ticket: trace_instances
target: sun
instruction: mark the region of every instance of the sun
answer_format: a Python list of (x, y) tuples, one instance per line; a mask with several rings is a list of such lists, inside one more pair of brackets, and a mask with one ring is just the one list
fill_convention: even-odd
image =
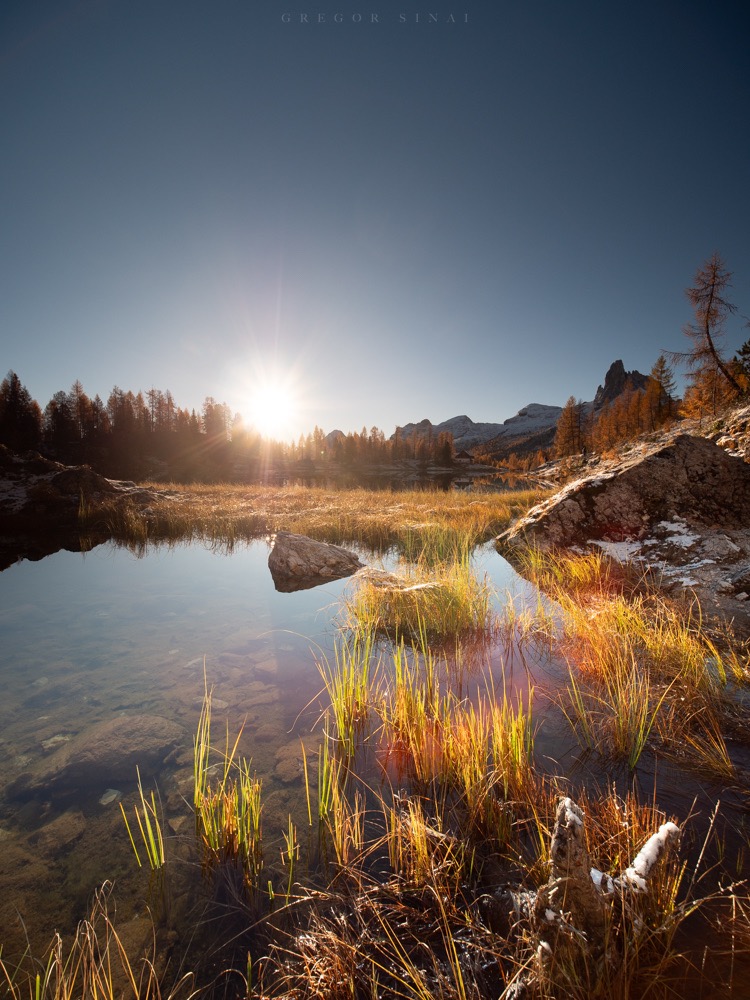
[(288, 440), (294, 433), (295, 423), (298, 416), (298, 404), (295, 392), (290, 386), (279, 380), (270, 380), (258, 384), (251, 392), (247, 408), (249, 422), (263, 437), (278, 440)]

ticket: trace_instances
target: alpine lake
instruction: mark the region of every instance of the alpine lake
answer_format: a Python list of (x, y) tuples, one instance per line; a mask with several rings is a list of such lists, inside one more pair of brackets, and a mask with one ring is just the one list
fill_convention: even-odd
[[(211, 689), (214, 741), (231, 746), (240, 733), (238, 749), (262, 783), (263, 847), (267, 858), (279, 858), (290, 816), (300, 831), (308, 827), (306, 764), (316, 782), (314, 761), (325, 736), (325, 714), (329, 702), (319, 665), (335, 660), (343, 600), (353, 581), (345, 579), (293, 593), (276, 592), (268, 567), (269, 541), (257, 540), (225, 551), (196, 544), (150, 546), (138, 554), (108, 542), (85, 553), (60, 551), (37, 562), (20, 561), (0, 574), (0, 750), (3, 762), (0, 801), (0, 938), (3, 960), (10, 961), (27, 950), (42, 957), (55, 931), (68, 939), (89, 912), (94, 891), (107, 882), (123, 941), (141, 939), (147, 920), (167, 921), (171, 929), (168, 943), (189, 963), (190, 949), (211, 938), (210, 887), (201, 871), (193, 811), (194, 741), (206, 690)], [(484, 645), (474, 658), (446, 664), (446, 674), (470, 698), (496, 690), (526, 701), (532, 688), (536, 766), (563, 777), (573, 797), (577, 789), (633, 788), (681, 821), (692, 815), (704, 830), (723, 789), (645, 753), (634, 772), (613, 773), (582, 750), (559, 706), (558, 694), (568, 681), (567, 666), (541, 644), (518, 648), (504, 636)], [(56, 767), (70, 745), (79, 745), (113, 719), (124, 720), (117, 732), (125, 751), (138, 762), (138, 747), (127, 746), (129, 719), (136, 734), (145, 726), (158, 743), (160, 727), (181, 734), (155, 765), (143, 768), (142, 785), (147, 798), (154, 790), (173, 878), (167, 907), (154, 899), (153, 875), (137, 864), (120, 805), (134, 827), (134, 805), (140, 802), (136, 770), (109, 781), (96, 766), (78, 769), (76, 782), (58, 782)], [(541, 598), (489, 544), (474, 552), (474, 570), (490, 582), (499, 612), (507, 601), (533, 606)], [(743, 843), (745, 818), (735, 809), (727, 825), (728, 839)], [(389, 560), (360, 551), (363, 562), (390, 569)], [(373, 765), (370, 785), (393, 778)], [(388, 663), (388, 641), (375, 653)], [(700, 850), (700, 829), (691, 848)]]

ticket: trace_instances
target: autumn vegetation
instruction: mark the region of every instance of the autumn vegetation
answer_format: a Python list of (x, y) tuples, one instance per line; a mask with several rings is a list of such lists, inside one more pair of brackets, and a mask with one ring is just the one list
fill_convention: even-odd
[[(586, 410), (582, 402), (570, 397), (566, 403), (558, 424), (554, 449), (557, 458), (584, 452), (605, 452), (638, 435), (654, 431), (682, 417), (699, 419), (716, 416), (727, 408), (745, 398), (750, 390), (750, 340), (746, 340), (732, 359), (726, 357), (721, 346), (726, 321), (737, 309), (726, 297), (732, 276), (718, 254), (713, 254), (697, 271), (693, 285), (685, 291), (694, 312), (694, 321), (685, 326), (684, 331), (691, 345), (687, 351), (660, 355), (654, 364), (644, 389), (628, 388), (615, 400), (596, 414)], [(673, 363), (686, 364), (688, 372), (686, 391), (681, 401), (676, 398)]]

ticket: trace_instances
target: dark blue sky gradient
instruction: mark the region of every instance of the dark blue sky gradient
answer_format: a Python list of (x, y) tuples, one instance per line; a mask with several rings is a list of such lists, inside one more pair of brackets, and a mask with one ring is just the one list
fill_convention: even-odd
[[(41, 405), (79, 377), (88, 393), (106, 398), (112, 387), (170, 389), (178, 404), (199, 409), (206, 394), (242, 411), (258, 377), (277, 368), (294, 379), (305, 406), (297, 429), (381, 427), (466, 413), (476, 420), (504, 420), (529, 401), (562, 404), (569, 395), (591, 398), (612, 359), (647, 372), (662, 349), (682, 349), (690, 310), (683, 293), (700, 263), (717, 249), (735, 275), (732, 295), (741, 313), (750, 314), (750, 91), (741, 3), (525, 0), (521, 3), (434, 0), (420, 5), (395, 0), (287, 5), (281, 0), (84, 0), (52, 3), (5, 2), (0, 13), (0, 212), (0, 367), (15, 370)], [(726, 347), (732, 351), (749, 336), (739, 315), (727, 325)]]

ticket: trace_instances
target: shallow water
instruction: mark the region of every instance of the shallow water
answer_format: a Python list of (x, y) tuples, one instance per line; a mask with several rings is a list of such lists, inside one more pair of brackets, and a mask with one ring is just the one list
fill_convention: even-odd
[[(41, 561), (19, 563), (0, 574), (0, 746), (3, 789), (23, 787), (24, 774), (49, 770), (68, 744), (106, 719), (139, 715), (162, 717), (180, 726), (183, 734), (177, 750), (144, 786), (158, 788), (168, 833), (167, 854), (184, 860), (186, 870), (196, 869), (192, 813), (192, 746), (206, 682), (213, 688), (215, 735), (227, 729), (232, 737), (244, 726), (241, 748), (263, 780), (264, 827), (273, 846), (291, 813), (301, 829), (306, 823), (301, 741), (316, 747), (321, 737), (322, 683), (315, 661), (332, 657), (337, 613), (349, 582), (342, 579), (314, 589), (287, 594), (276, 593), (267, 567), (268, 545), (260, 540), (227, 554), (196, 545), (152, 548), (140, 559), (122, 547), (101, 546), (84, 555), (62, 551)], [(0, 796), (0, 940), (7, 955), (20, 954), (28, 938), (36, 955), (42, 953), (55, 929), (68, 934), (87, 913), (93, 891), (106, 879), (114, 879), (119, 921), (127, 922), (143, 911), (147, 877), (137, 869), (119, 809), (120, 800), (132, 811), (136, 773), (129, 781), (93, 783), (69, 792), (51, 780), (43, 791)], [(540, 766), (568, 778), (572, 792), (581, 785), (604, 787), (612, 779), (623, 792), (633, 776), (609, 774), (582, 753), (553, 699), (567, 672), (541, 650), (509, 648), (501, 643), (485, 652), (469, 683), (480, 690), (490, 675), (499, 690), (535, 691), (536, 755)], [(684, 819), (696, 798), (707, 815), (718, 790), (645, 756), (636, 778), (645, 797), (657, 783), (659, 804)], [(487, 576), (501, 601), (536, 602), (535, 593), (489, 545), (475, 555), (476, 570)], [(188, 878), (181, 889), (186, 897), (195, 889)]]
[[(285, 595), (275, 591), (267, 565), (268, 545), (260, 540), (226, 554), (197, 545), (150, 548), (142, 558), (114, 545), (99, 546), (86, 554), (61, 551), (38, 562), (21, 562), (0, 574), (0, 673), (3, 695), (0, 705), (0, 747), (4, 762), (2, 785), (15, 793), (0, 799), (0, 938), (8, 947), (27, 933), (35, 944), (45, 946), (54, 929), (72, 928), (85, 913), (93, 890), (105, 879), (117, 878), (118, 908), (138, 907), (138, 882), (118, 803), (132, 804), (135, 779), (62, 791), (53, 782), (40, 793), (15, 794), (27, 774), (51, 769), (68, 743), (108, 718), (139, 715), (163, 717), (183, 727), (182, 749), (156, 777), (165, 812), (173, 828), (187, 836), (193, 822), (183, 798), (190, 799), (192, 744), (204, 691), (204, 679), (213, 690), (215, 733), (227, 725), (233, 736), (244, 726), (242, 749), (264, 780), (264, 820), (280, 829), (288, 811), (305, 807), (299, 739), (315, 729), (319, 739), (322, 683), (315, 661), (332, 657), (336, 618), (348, 580)], [(480, 556), (480, 566), (500, 592), (523, 585), (506, 562), (490, 549)]]

